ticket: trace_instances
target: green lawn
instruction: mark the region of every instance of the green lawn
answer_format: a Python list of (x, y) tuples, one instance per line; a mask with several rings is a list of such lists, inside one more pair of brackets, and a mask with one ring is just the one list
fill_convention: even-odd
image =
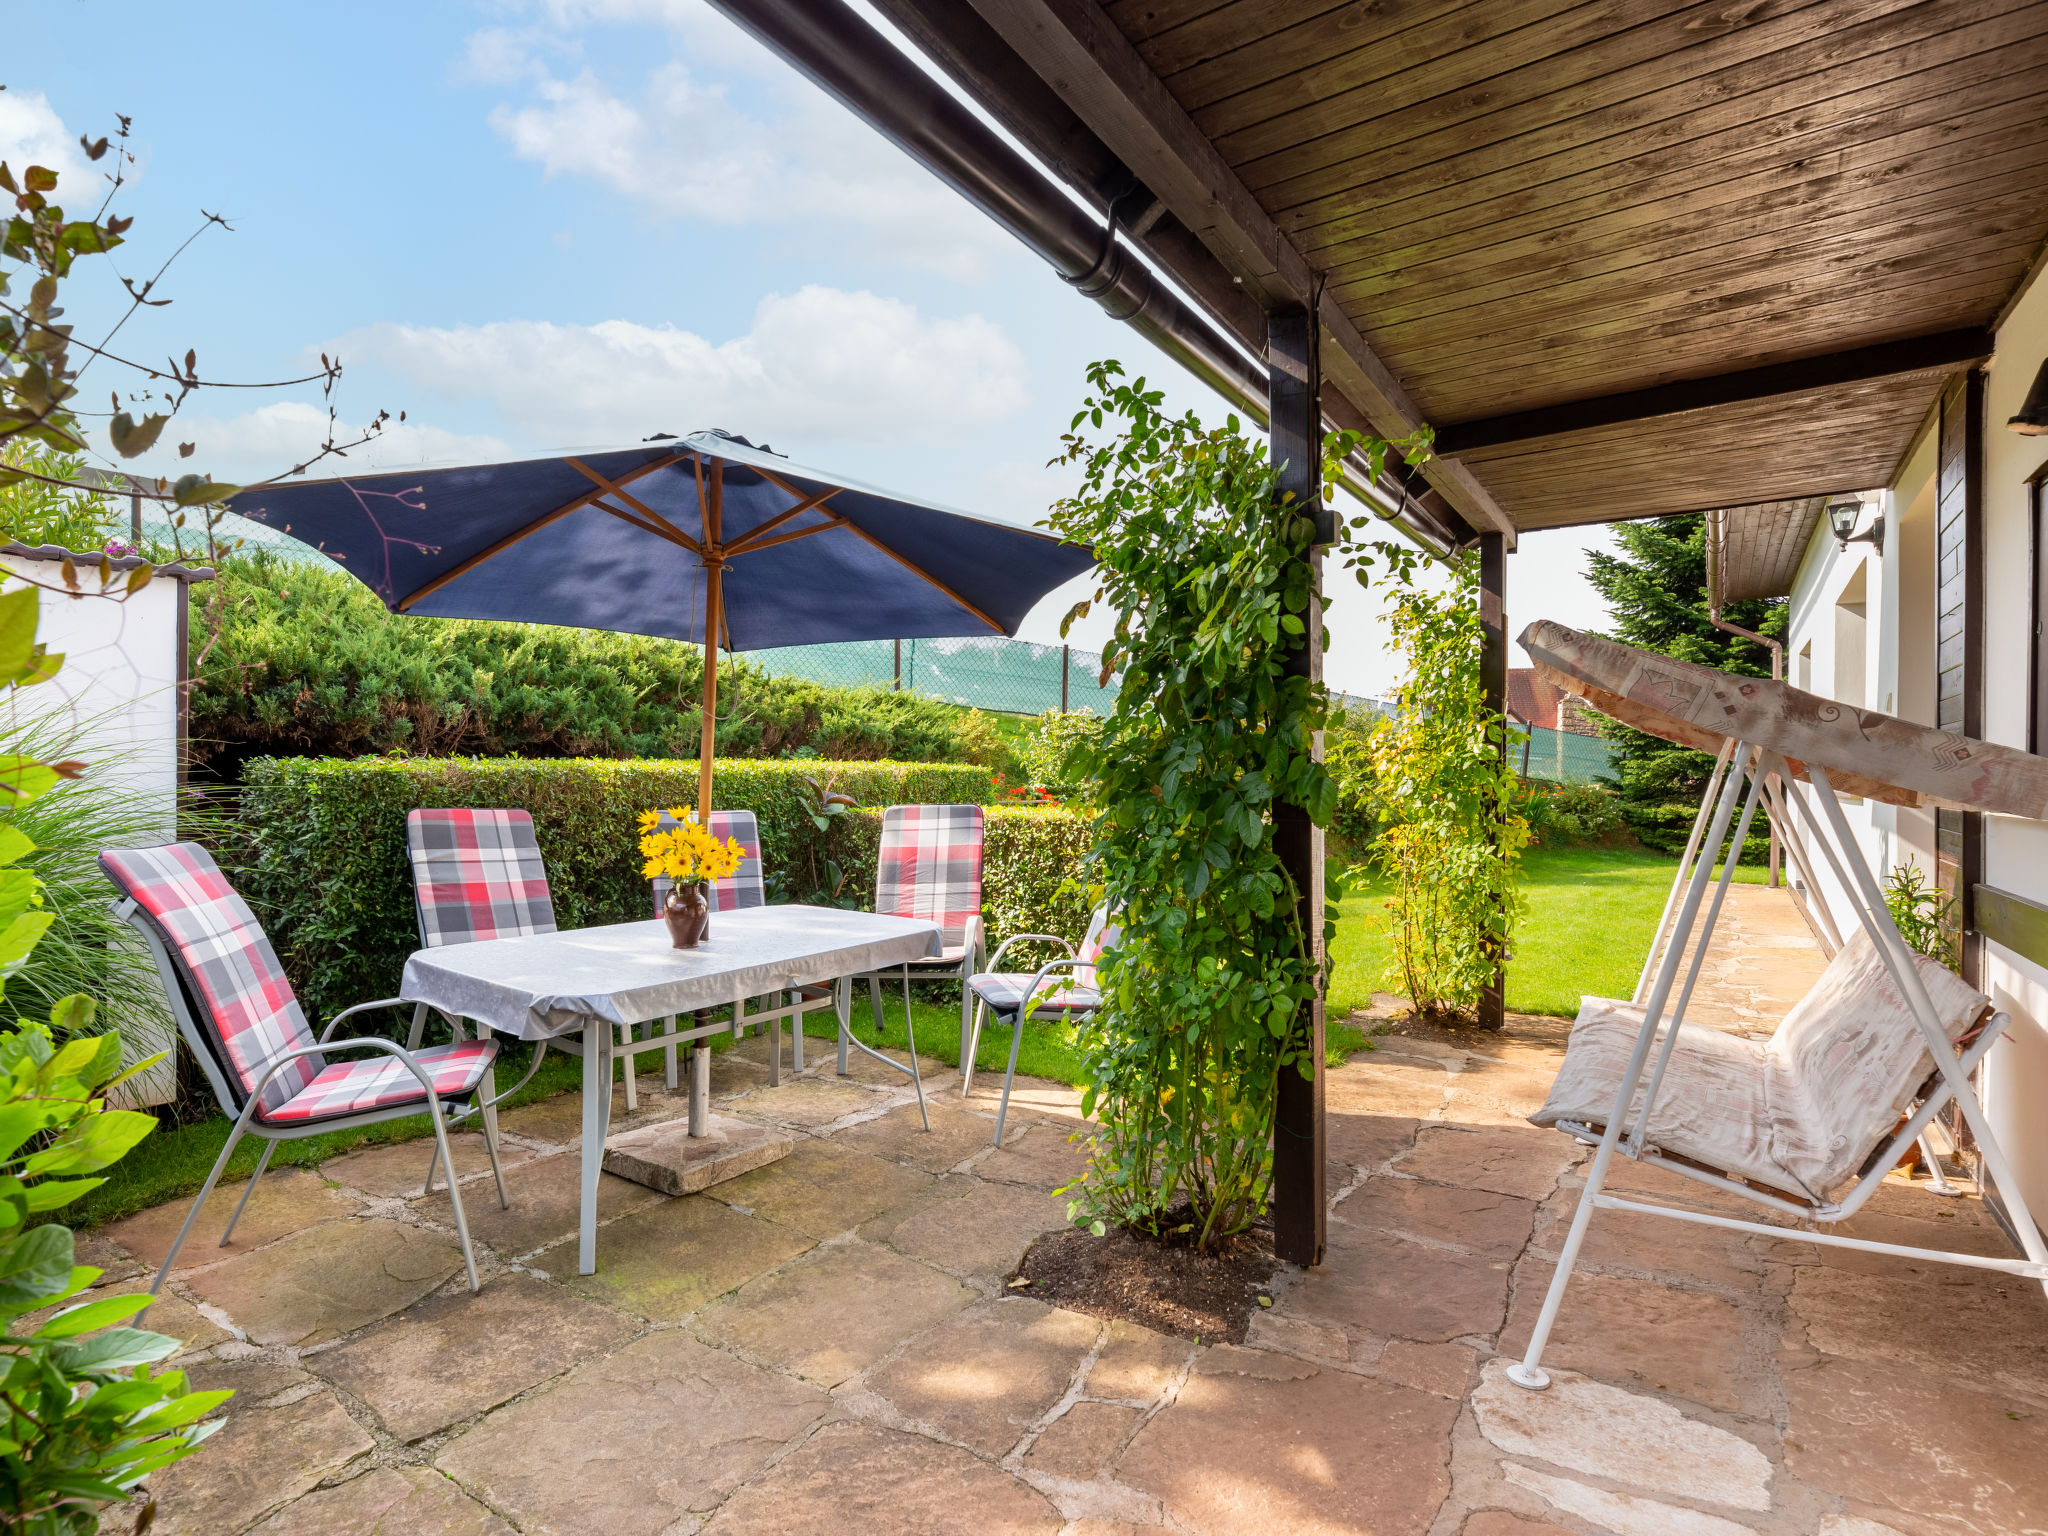
[[(1508, 971), (1508, 1006), (1513, 1010), (1572, 1017), (1581, 994), (1629, 995), (1676, 865), (1672, 859), (1638, 850), (1532, 850), (1524, 859), (1529, 905)], [(70, 1208), (68, 1220), (84, 1228), (196, 1191), (229, 1132), (227, 1120), (216, 1117), (151, 1135), (109, 1172), (108, 1182)], [(1334, 1063), (1365, 1044), (1363, 1032), (1340, 1021), (1378, 990), (1399, 990), (1383, 978), (1388, 949), (1381, 908), (1385, 888), (1365, 888), (1346, 899), (1340, 915), (1330, 1007), (1329, 1056)], [(423, 1116), (279, 1144), (272, 1166), (313, 1165), (360, 1145), (413, 1139), (431, 1134)], [(1075, 1027), (1050, 1022), (1027, 1024), (1019, 1060), (1019, 1072), (1080, 1085), (1085, 1076)], [(954, 1066), (958, 1057), (958, 1003), (918, 1000), (915, 1005), (920, 1053)], [(555, 1052), (512, 1103), (524, 1103), (579, 1086), (581, 1063)], [(869, 1044), (903, 1045), (901, 989), (888, 989), (886, 1033), (878, 1039), (865, 997), (856, 1000), (854, 1033)], [(1009, 1034), (986, 1030), (977, 1054), (977, 1072), (1001, 1073), (1007, 1062)], [(240, 1146), (226, 1178), (247, 1177), (262, 1147), (251, 1139)], [(526, 1047), (508, 1049), (499, 1079), (507, 1084), (526, 1068)], [(806, 1036), (830, 1041), (835, 1031), (828, 1011), (807, 1017)], [(1738, 880), (1761, 881), (1761, 870), (1742, 868)], [(712, 1047), (726, 1049), (731, 1036), (723, 1036)]]
[[(1633, 989), (1677, 865), (1675, 859), (1638, 849), (1535, 849), (1524, 856), (1524, 887), (1529, 903), (1515, 936), (1507, 976), (1507, 1007), (1513, 1011), (1573, 1017), (1582, 994), (1628, 997)], [(1383, 909), (1387, 887), (1377, 881), (1347, 896), (1340, 913), (1329, 1011), (1332, 1019), (1369, 1004), (1373, 990), (1401, 992), (1401, 985), (1384, 977), (1391, 952)], [(1743, 883), (1762, 883), (1762, 868), (1739, 866), (1735, 878)]]

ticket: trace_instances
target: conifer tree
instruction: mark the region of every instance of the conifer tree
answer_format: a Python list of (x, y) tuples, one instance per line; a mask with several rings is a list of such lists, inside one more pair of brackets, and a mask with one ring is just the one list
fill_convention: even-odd
[[(1771, 659), (1767, 648), (1714, 627), (1709, 620), (1706, 581), (1704, 516), (1686, 514), (1613, 525), (1619, 550), (1590, 553), (1588, 578), (1613, 612), (1611, 637), (1644, 649), (1729, 672), (1770, 677)], [(1602, 718), (1602, 734), (1617, 746), (1617, 769), (1624, 816), (1646, 845), (1671, 853), (1681, 853), (1713, 766), (1711, 757)], [(1754, 599), (1724, 604), (1725, 620), (1781, 641), (1786, 631), (1789, 605), (1784, 599)], [(1743, 852), (1746, 861), (1764, 858), (1767, 828), (1760, 809)]]

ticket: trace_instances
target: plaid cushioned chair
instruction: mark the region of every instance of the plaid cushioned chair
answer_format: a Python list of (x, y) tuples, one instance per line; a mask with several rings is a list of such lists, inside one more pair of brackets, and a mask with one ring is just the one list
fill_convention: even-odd
[[(961, 1042), (963, 1053), (969, 1048), (972, 1025), (968, 978), (980, 967), (984, 818), (980, 805), (898, 805), (885, 809), (878, 858), (876, 913), (932, 921), (941, 928), (942, 953), (909, 963), (888, 974), (903, 981), (911, 1066), (907, 1069), (917, 1084), (921, 1115), (924, 1107), (910, 1009), (911, 979), (959, 979), (961, 986)], [(876, 1031), (883, 1030), (883, 1014), (880, 989), (883, 972), (867, 974)]]
[[(1110, 922), (1107, 907), (1095, 911), (1079, 948), (1054, 935), (1020, 934), (1007, 938), (990, 959), (990, 971), (971, 975), (966, 986), (974, 1000), (973, 1024), (962, 1067), (962, 1099), (971, 1091), (973, 1064), (985, 1013), (1012, 1027), (1013, 1037), (993, 1140), (999, 1147), (1017, 1063), (1024, 1020), (1052, 1013), (1074, 1019), (1100, 1009), (1096, 965), (1120, 937), (1120, 928)], [(1066, 957), (1049, 962), (1033, 973), (1004, 973), (998, 969), (1004, 956), (1014, 945), (1034, 941), (1054, 944), (1067, 951)]]
[[(369, 1009), (399, 1006), (398, 998), (360, 1004), (338, 1013), (317, 1041), (257, 919), (200, 845), (183, 843), (101, 854), (100, 865), (122, 894), (113, 909), (148, 942), (181, 1033), (234, 1127), (150, 1288), (159, 1292), (202, 1207), (243, 1135), (255, 1135), (268, 1143), (220, 1241), (224, 1247), (279, 1141), (426, 1112), (433, 1123), (437, 1160), (447, 1156), (446, 1127), (490, 1103), (496, 1043), (458, 1038), (450, 1045), (413, 1051), (381, 1037), (332, 1038), (343, 1021)], [(450, 1179), (451, 1204), (472, 1292), (479, 1286), (459, 1190)], [(487, 1121), (485, 1137), (502, 1204), (505, 1198), (494, 1126)], [(329, 1059), (335, 1053), (363, 1050), (382, 1054), (347, 1063)]]

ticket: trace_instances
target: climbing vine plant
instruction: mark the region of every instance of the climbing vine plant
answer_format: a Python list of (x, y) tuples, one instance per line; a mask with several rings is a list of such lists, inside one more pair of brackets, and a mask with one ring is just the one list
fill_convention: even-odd
[[(1085, 1034), (1089, 1075), (1083, 1109), (1104, 1126), (1073, 1214), (1211, 1248), (1252, 1224), (1266, 1203), (1275, 1099), (1281, 1072), (1307, 1069), (1309, 1004), (1325, 981), (1297, 917), (1297, 892), (1274, 846), (1271, 815), (1276, 802), (1294, 802), (1326, 824), (1336, 793), (1313, 748), (1329, 709), (1322, 685), (1286, 672), (1286, 651), (1308, 631), (1313, 509), (1276, 501), (1276, 468), (1233, 416), (1218, 429), (1161, 411), (1161, 395), (1108, 361), (1089, 369), (1090, 394), (1074, 419), (1060, 461), (1082, 470), (1082, 490), (1052, 510), (1055, 529), (1094, 548), (1100, 587), (1067, 621), (1102, 603), (1117, 617), (1102, 676), (1123, 673), (1119, 694), (1097, 737), (1074, 752), (1096, 814), (1090, 871), (1123, 930), (1100, 975), (1106, 1005)], [(1391, 445), (1342, 434), (1325, 450), (1382, 459)], [(1354, 549), (1341, 557), (1364, 572), (1373, 554)], [(1427, 439), (1403, 446), (1420, 458)]]
[(1519, 857), (1530, 838), (1528, 823), (1513, 812), (1518, 781), (1502, 750), (1505, 721), (1485, 708), (1480, 663), (1484, 642), (1475, 558), (1468, 556), (1452, 564), (1449, 587), (1431, 592), (1408, 584), (1391, 599), (1389, 621), (1393, 645), (1406, 664), (1399, 714), (1381, 721), (1369, 741), (1374, 820), (1379, 828), (1371, 850), (1392, 880), (1386, 907), (1392, 940), (1386, 981), (1403, 987), (1419, 1015), (1457, 1021), (1472, 1013), (1496, 968), (1522, 904), (1518, 881)]

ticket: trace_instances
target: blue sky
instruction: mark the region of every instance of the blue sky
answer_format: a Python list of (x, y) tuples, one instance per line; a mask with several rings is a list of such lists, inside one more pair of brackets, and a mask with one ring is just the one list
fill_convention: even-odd
[[(63, 194), (96, 181), (72, 146), (130, 114), (138, 163), (121, 206), (137, 220), (119, 270), (145, 274), (211, 210), (228, 216), (235, 233), (209, 232), (180, 260), (158, 293), (175, 301), (128, 321), (117, 349), (148, 360), (198, 348), (202, 376), (259, 379), (299, 374), (324, 349), (346, 361), (335, 403), (344, 424), (404, 408), (408, 424), (352, 463), (403, 464), (514, 455), (723, 425), (807, 462), (973, 509), (1029, 522), (1069, 484), (1049, 468), (1091, 359), (1112, 355), (1166, 383), (1172, 404), (1217, 414), (1215, 399), (1060, 283), (1036, 257), (698, 0), (568, 0), (308, 6), (211, 0), (202, 7), (67, 0), (10, 19), (15, 48), (0, 96), (0, 157), (57, 164)], [(316, 389), (255, 396), (217, 392), (189, 400), (173, 432), (200, 445), (190, 465), (233, 479), (277, 471), (319, 440), (325, 413)], [(1534, 535), (1511, 566), (1510, 611), (1594, 625), (1601, 609), (1578, 575), (1586, 538)], [(1396, 684), (1369, 600), (1343, 591), (1332, 611), (1331, 682), (1354, 692), (1385, 693)], [(119, 295), (106, 273), (72, 284), (66, 302), (88, 337)], [(1025, 637), (1051, 640), (1071, 595), (1058, 594), (1031, 617)], [(116, 382), (87, 375), (90, 396)]]

